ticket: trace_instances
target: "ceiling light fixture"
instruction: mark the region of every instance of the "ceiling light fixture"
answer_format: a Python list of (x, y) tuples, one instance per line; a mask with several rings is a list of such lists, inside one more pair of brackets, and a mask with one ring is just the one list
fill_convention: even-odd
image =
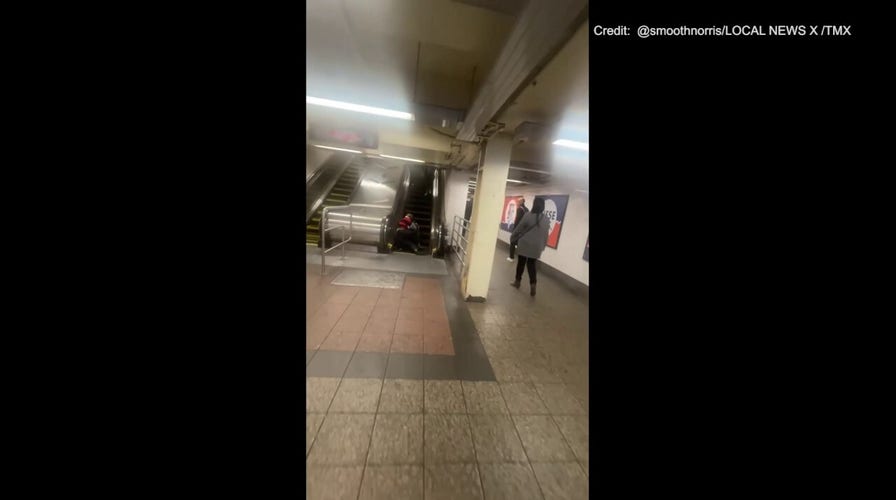
[(508, 182), (523, 184), (528, 184), (530, 183), (522, 181), (511, 179), (507, 179), (507, 183)]
[(343, 148), (333, 147), (315, 144), (314, 146), (319, 148), (346, 152), (357, 153), (359, 154), (363, 152), (362, 151)]
[(589, 146), (587, 142), (582, 142), (574, 141), (563, 139), (559, 139), (553, 142), (553, 144), (556, 145), (569, 148), (576, 149), (584, 151), (588, 151)]
[(361, 105), (338, 101), (306, 96), (306, 103), (327, 107), (377, 115), (402, 119), (413, 121), (415, 118), (413, 114), (405, 112)]
[(424, 162), (426, 161), (417, 159), (401, 157), (381, 154), (379, 156), (392, 159), (401, 160), (419, 163), (426, 163)]

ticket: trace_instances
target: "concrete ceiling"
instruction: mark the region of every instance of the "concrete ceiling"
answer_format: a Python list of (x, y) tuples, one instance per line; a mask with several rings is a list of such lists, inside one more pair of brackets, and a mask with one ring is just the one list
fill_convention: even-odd
[[(415, 104), (429, 105), (466, 110), (494, 63), (526, 2), (509, 0), (309, 0), (307, 4), (306, 95), (393, 109), (408, 110)], [(521, 94), (495, 118), (511, 132), (521, 123), (527, 121), (551, 125), (565, 123), (584, 128), (587, 137), (588, 74), (587, 52), (588, 31), (584, 25)], [(383, 118), (308, 105), (308, 120), (313, 123), (318, 120), (371, 127), (378, 129), (381, 147), (417, 148), (421, 158), (436, 161), (451, 149), (453, 130), (435, 130), (419, 123)], [(553, 159), (549, 137), (514, 147), (513, 160), (535, 164), (551, 163)]]

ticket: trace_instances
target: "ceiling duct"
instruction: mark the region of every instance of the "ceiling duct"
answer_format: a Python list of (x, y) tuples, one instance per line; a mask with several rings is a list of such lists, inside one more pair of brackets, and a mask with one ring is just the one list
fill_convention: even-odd
[(418, 105), (414, 105), (415, 122), (422, 125), (432, 127), (443, 130), (449, 133), (453, 136), (456, 132), (463, 117), (464, 111), (460, 110), (430, 105)]
[(515, 144), (526, 142), (539, 142), (550, 135), (550, 131), (549, 128), (543, 125), (532, 122), (524, 122), (518, 126), (514, 132), (514, 136), (513, 140)]

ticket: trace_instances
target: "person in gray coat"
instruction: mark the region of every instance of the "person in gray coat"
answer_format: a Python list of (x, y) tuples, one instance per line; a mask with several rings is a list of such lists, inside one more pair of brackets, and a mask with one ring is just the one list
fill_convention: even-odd
[(550, 222), (544, 214), (544, 198), (536, 198), (530, 212), (526, 214), (512, 232), (510, 239), (511, 245), (517, 245), (518, 262), (516, 270), (515, 281), (510, 285), (518, 288), (520, 287), (524, 266), (528, 271), (530, 286), (530, 295), (534, 296), (536, 292), (536, 264), (546, 246), (549, 234)]

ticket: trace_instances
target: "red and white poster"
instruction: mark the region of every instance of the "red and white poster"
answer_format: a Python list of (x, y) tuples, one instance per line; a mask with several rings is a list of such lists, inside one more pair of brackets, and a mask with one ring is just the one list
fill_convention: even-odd
[(499, 225), (500, 229), (510, 232), (513, 231), (517, 208), (523, 198), (522, 196), (506, 196), (505, 198), (501, 221)]
[(544, 199), (545, 203), (544, 213), (550, 222), (550, 228), (547, 246), (554, 249), (558, 248), (559, 239), (562, 228), (562, 224), (565, 219), (565, 215), (569, 197), (568, 195), (541, 195), (535, 197)]

